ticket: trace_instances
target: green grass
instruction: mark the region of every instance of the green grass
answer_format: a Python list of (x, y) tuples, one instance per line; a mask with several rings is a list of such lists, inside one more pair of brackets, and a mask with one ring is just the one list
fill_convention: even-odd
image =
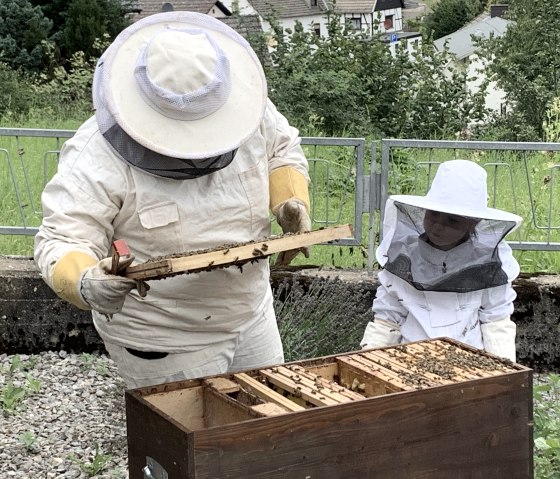
[[(560, 181), (557, 165), (560, 155), (538, 152), (525, 155), (512, 152), (432, 150), (424, 149), (393, 149), (390, 172), (389, 193), (424, 194), (440, 162), (457, 157), (476, 161), (487, 169), (489, 176), (489, 192), (490, 206), (517, 213), (525, 219), (522, 226), (507, 239), (511, 241), (560, 242), (560, 198), (556, 186)], [(0, 187), (5, 193), (0, 200), (0, 224), (18, 226), (25, 224), (35, 227), (41, 223), (40, 197), (44, 182), (54, 174), (56, 167), (56, 150), (60, 147), (54, 139), (0, 137)], [(355, 147), (303, 146), (310, 165), (313, 229), (345, 223), (354, 224), (355, 194)], [(325, 267), (365, 269), (368, 265), (367, 249), (370, 216), (364, 213), (359, 238), (362, 245), (348, 246), (318, 245), (311, 247), (310, 259), (299, 256), (294, 260), (293, 265), (311, 264)], [(553, 252), (516, 250), (515, 254), (524, 272), (558, 272), (560, 268), (560, 255)], [(33, 238), (28, 236), (4, 236), (0, 237), (0, 254), (33, 256)], [(76, 129), (78, 121), (55, 122), (48, 126), (53, 129)], [(29, 126), (44, 127), (44, 122), (37, 121)], [(378, 219), (376, 214), (373, 222), (376, 232)], [(368, 171), (369, 158), (366, 153), (366, 175)], [(273, 233), (281, 233), (276, 224)]]

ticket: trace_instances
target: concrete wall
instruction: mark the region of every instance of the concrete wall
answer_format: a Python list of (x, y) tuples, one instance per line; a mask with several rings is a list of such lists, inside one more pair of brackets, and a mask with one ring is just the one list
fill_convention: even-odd
[[(93, 326), (89, 313), (81, 311), (58, 298), (43, 281), (31, 259), (18, 257), (0, 257), (0, 354), (35, 353), (47, 350), (65, 350), (69, 352), (88, 352), (103, 351), (103, 345)], [(558, 276), (542, 275), (532, 275), (519, 277), (514, 285), (518, 295), (515, 312), (513, 318), (518, 327), (517, 344), (518, 362), (539, 371), (560, 370), (560, 282)], [(376, 277), (361, 271), (303, 269), (290, 268), (285, 270), (273, 272), (273, 287), (281, 281), (296, 281), (301, 284), (310, 284), (319, 280), (331, 279), (342, 297), (353, 303), (353, 314), (362, 311), (362, 317), (367, 317), (377, 286)]]

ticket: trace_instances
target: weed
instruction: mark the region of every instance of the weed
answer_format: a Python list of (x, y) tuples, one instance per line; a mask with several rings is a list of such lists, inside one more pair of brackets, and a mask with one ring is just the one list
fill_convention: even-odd
[(0, 402), (3, 410), (9, 414), (13, 414), (18, 404), (24, 399), (26, 395), (26, 391), (23, 387), (15, 386), (12, 380), (10, 378), (4, 387), (0, 388)]
[(95, 356), (89, 353), (83, 353), (79, 355), (79, 359), (81, 363), (79, 368), (81, 372), (85, 372), (89, 371), (93, 368), (94, 364)]
[(108, 366), (105, 364), (98, 364), (96, 367), (96, 371), (98, 375), (105, 377), (108, 377), (110, 374)]
[(41, 382), (33, 378), (30, 374), (27, 374), (27, 381), (26, 385), (27, 389), (33, 393), (39, 393), (41, 388)]
[(82, 460), (74, 454), (70, 454), (67, 458), (79, 466), (80, 470), (84, 473), (89, 477), (95, 476), (104, 471), (112, 460), (112, 456), (102, 452), (98, 444), (96, 444), (96, 448), (94, 456), (88, 461)]
[[(19, 355), (14, 355), (6, 372), (6, 383), (0, 390), (0, 404), (2, 410), (9, 414), (13, 414), (18, 406), (26, 396), (28, 392), (28, 390), (14, 382), (14, 376), (18, 370), (23, 369), (28, 366), (24, 363), (23, 363)], [(36, 392), (38, 381), (31, 382), (31, 391)]]
[(8, 375), (11, 379), (12, 378), (16, 371), (21, 368), (23, 364), (20, 356), (16, 354), (17, 355), (14, 355), (10, 363), (8, 370)]
[(541, 381), (534, 385), (533, 391), (534, 401), (534, 409), (533, 413), (534, 421), (534, 453), (535, 477), (539, 479), (557, 479), (560, 475), (560, 375), (556, 374), (550, 374), (545, 382)]
[(29, 431), (26, 431), (19, 435), (19, 439), (20, 441), (28, 452), (35, 452), (37, 439), (33, 432)]

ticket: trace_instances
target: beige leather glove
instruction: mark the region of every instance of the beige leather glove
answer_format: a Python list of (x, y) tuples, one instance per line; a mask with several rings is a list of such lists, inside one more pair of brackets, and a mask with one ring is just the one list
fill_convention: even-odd
[[(306, 209), (305, 204), (301, 201), (296, 199), (292, 199), (284, 202), (279, 205), (276, 214), (277, 221), (284, 233), (301, 233), (311, 231), (311, 221)], [(295, 257), (301, 251), (307, 259), (309, 256), (309, 247), (304, 247), (297, 249), (280, 252), (276, 260), (276, 265), (288, 265)]]
[[(270, 207), (284, 233), (297, 233), (311, 231), (311, 221), (308, 214), (310, 207), (307, 178), (302, 173), (291, 167), (281, 167), (271, 172), (269, 179)], [(279, 253), (276, 262), (277, 265), (288, 265), (300, 251), (307, 257), (309, 257), (309, 247)]]
[(516, 324), (508, 317), (486, 323), (481, 323), (481, 328), (484, 350), (488, 352), (515, 362), (516, 360), (516, 347), (515, 343), (516, 333)]
[(375, 318), (374, 321), (369, 322), (367, 326), (363, 337), (359, 345), (364, 349), (390, 346), (400, 344), (402, 337), (399, 325), (393, 322), (383, 319)]
[[(149, 288), (147, 284), (143, 282), (121, 276), (111, 274), (112, 258), (109, 257), (101, 260), (94, 266), (88, 268), (83, 272), (79, 291), (84, 301), (92, 309), (101, 313), (111, 315), (119, 312), (122, 308), (126, 297), (129, 292), (134, 289), (138, 289), (140, 296), (145, 297)], [(124, 271), (134, 260), (134, 255), (119, 258), (119, 262), (117, 272)]]

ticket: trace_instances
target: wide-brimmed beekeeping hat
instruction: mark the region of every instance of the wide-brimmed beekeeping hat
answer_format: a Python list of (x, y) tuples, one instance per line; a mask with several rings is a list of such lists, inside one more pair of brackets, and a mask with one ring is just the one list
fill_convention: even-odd
[(116, 150), (128, 161), (138, 154), (137, 148), (160, 163), (187, 160), (195, 166), (210, 158), (214, 160), (235, 150), (255, 133), (263, 118), (267, 100), (267, 86), (261, 63), (247, 41), (224, 23), (207, 15), (182, 11), (152, 15), (137, 22), (122, 31), (98, 61), (94, 77), (93, 99), (100, 131)]

